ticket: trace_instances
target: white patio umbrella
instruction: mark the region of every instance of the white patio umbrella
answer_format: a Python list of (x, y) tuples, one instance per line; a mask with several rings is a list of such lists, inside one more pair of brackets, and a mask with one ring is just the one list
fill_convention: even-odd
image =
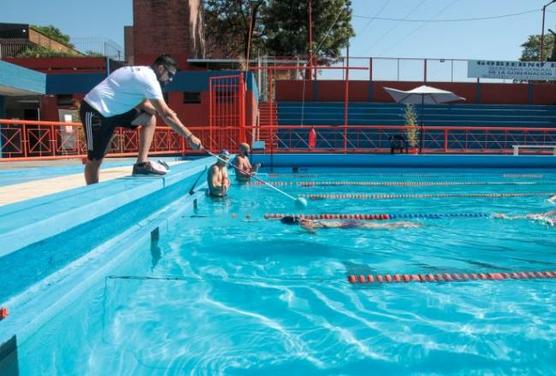
[(420, 104), (421, 106), (420, 126), (421, 130), (420, 135), (420, 143), (419, 152), (421, 152), (423, 144), (423, 112), (424, 104), (439, 104), (465, 100), (465, 98), (457, 96), (453, 92), (432, 87), (425, 85), (423, 85), (408, 91), (406, 91), (385, 87), (384, 88), (393, 98), (397, 103), (408, 104)]

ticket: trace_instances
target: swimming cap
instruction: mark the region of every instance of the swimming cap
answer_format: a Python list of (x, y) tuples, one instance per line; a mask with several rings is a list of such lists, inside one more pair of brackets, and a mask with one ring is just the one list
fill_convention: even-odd
[(285, 216), (280, 219), (281, 223), (290, 225), (297, 224), (299, 223), (299, 219), (298, 217), (290, 216)]

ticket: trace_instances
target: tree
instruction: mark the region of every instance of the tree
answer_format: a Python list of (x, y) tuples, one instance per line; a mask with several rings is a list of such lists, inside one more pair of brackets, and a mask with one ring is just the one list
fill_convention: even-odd
[(204, 7), (205, 30), (207, 36), (208, 54), (215, 58), (219, 53), (229, 58), (247, 58), (249, 47), (253, 48), (253, 44), (258, 44), (259, 38), (252, 38), (251, 46), (249, 46), (249, 33), (254, 36), (260, 35), (261, 24), (258, 15), (261, 7), (264, 7), (266, 0), (207, 0)]
[[(539, 61), (540, 57), (540, 45), (541, 35), (530, 35), (527, 41), (520, 46), (523, 48), (521, 58), (520, 56), (520, 61)], [(550, 34), (544, 35), (543, 49), (543, 53), (545, 60), (548, 60), (551, 56), (554, 46), (554, 35)]]
[[(221, 50), (226, 57), (246, 57), (249, 43), (249, 30), (252, 30), (251, 51), (257, 51), (261, 54), (276, 56), (308, 56), (308, 0), (207, 0), (205, 7), (205, 29), (213, 49), (217, 48)], [(313, 40), (312, 50), (315, 57), (322, 63), (329, 63), (338, 59), (342, 48), (347, 46), (350, 37), (355, 36), (351, 23), (351, 0), (312, 0)]]
[[(264, 11), (263, 18), (265, 39), (265, 46), (268, 54), (279, 56), (308, 56), (308, 1), (292, 0), (274, 0)], [(313, 26), (312, 35), (313, 44), (311, 48), (313, 56), (322, 64), (328, 64), (338, 59), (341, 55), (341, 49), (347, 46), (350, 38), (355, 35), (351, 22), (351, 0), (312, 0), (312, 22)]]

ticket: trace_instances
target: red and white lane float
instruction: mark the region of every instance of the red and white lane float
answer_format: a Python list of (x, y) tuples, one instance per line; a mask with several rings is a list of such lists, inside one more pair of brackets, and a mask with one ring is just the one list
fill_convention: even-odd
[(521, 272), (502, 272), (480, 273), (447, 273), (425, 274), (397, 274), (359, 275), (348, 275), (347, 279), (350, 284), (370, 284), (393, 283), (399, 283), (418, 282), (422, 283), (439, 282), (459, 282), (479, 280), (501, 281), (505, 280), (542, 279), (556, 279), (556, 271), (523, 271)]
[[(466, 186), (489, 185), (532, 185), (539, 184), (536, 182), (510, 182), (466, 181), (300, 181), (296, 182), (284, 181), (279, 181), (277, 182), (273, 182), (274, 185), (281, 186), (315, 187), (320, 186), (324, 187), (337, 186), (402, 186), (406, 187), (425, 186)], [(249, 185), (261, 185), (264, 183), (258, 182), (250, 182)]]
[(490, 214), (486, 213), (475, 212), (461, 213), (456, 212), (452, 213), (372, 213), (358, 213), (354, 214), (336, 213), (303, 214), (270, 213), (264, 214), (264, 219), (281, 219), (288, 216), (290, 217), (307, 219), (312, 220), (340, 219), (347, 220), (377, 220), (404, 219), (412, 218), (433, 219), (460, 217), (472, 218), (481, 217), (490, 217)]
[(555, 194), (551, 192), (529, 192), (527, 193), (448, 193), (426, 194), (348, 194), (318, 194), (300, 195), (311, 200), (338, 199), (355, 199), (366, 200), (389, 199), (418, 199), (441, 198), (500, 198), (521, 197), (544, 196), (551, 196)]

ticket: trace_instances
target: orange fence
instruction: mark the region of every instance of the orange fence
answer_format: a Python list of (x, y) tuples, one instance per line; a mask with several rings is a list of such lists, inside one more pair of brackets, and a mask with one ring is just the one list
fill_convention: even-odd
[[(246, 139), (252, 142), (257, 139), (256, 134), (267, 134), (265, 153), (390, 153), (392, 136), (405, 135), (405, 126), (353, 126), (345, 127), (336, 125), (308, 126), (277, 126), (243, 127)], [(86, 153), (83, 131), (80, 123), (46, 122), (13, 120), (0, 120), (0, 161), (71, 158), (76, 157), (84, 157)], [(550, 128), (487, 127), (426, 126), (422, 128), (423, 146), (422, 153), (481, 153), (508, 154), (513, 152), (512, 145), (556, 145), (556, 129)], [(215, 127), (190, 127), (191, 131), (200, 138), (203, 144), (213, 152), (226, 148), (233, 152), (237, 152), (241, 134), (236, 127), (217, 126)], [(180, 155), (197, 153), (186, 147), (185, 141), (168, 127), (157, 127), (150, 152), (153, 155)], [(108, 156), (136, 156), (138, 149), (139, 131), (117, 127)], [(552, 154), (552, 150), (534, 149), (529, 152)], [(316, 138), (315, 142), (308, 142), (311, 131)]]
[[(11, 160), (40, 159), (55, 159), (75, 157), (84, 157), (86, 153), (86, 144), (84, 138), (83, 129), (80, 123), (10, 120), (0, 120), (0, 156), (2, 161)], [(167, 127), (157, 127), (151, 148), (151, 154), (182, 154), (185, 150), (183, 140)], [(109, 155), (114, 156), (133, 156), (137, 154), (139, 139), (139, 132), (131, 129), (117, 128), (111, 143)]]
[[(273, 141), (269, 147), (272, 152), (288, 153), (295, 152), (330, 153), (381, 153), (390, 152), (392, 138), (398, 134), (405, 138), (406, 126), (348, 126), (346, 131), (345, 126), (337, 125), (307, 126), (274, 126), (272, 131), (267, 133), (273, 134)], [(556, 145), (556, 128), (485, 127), (437, 126), (425, 126), (419, 128), (422, 133), (423, 148), (421, 153), (487, 153), (500, 154), (513, 153), (512, 145)], [(309, 135), (313, 129), (316, 134), (316, 141), (313, 146), (309, 141)], [(552, 150), (539, 150), (534, 153), (548, 153), (552, 154)]]

